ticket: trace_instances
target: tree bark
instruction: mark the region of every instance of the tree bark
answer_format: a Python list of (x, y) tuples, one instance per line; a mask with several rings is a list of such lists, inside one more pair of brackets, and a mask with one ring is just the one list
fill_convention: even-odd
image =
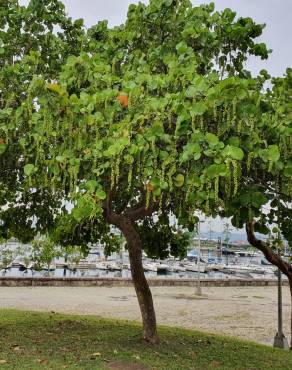
[(111, 215), (111, 222), (121, 230), (126, 239), (128, 248), (132, 278), (139, 304), (143, 323), (143, 339), (148, 342), (155, 344), (159, 343), (159, 337), (157, 331), (156, 318), (151, 291), (145, 276), (142, 261), (142, 246), (140, 237), (134, 227), (134, 223), (126, 215)]

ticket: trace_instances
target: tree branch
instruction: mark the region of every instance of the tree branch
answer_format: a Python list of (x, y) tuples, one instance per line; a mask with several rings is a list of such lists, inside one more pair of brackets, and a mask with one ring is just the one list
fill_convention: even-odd
[(254, 231), (254, 221), (252, 222), (246, 222), (246, 229), (248, 242), (253, 246), (258, 249), (264, 254), (266, 259), (271, 263), (279, 268), (287, 277), (291, 279), (292, 277), (292, 266), (287, 262), (282, 259), (281, 256), (274, 252), (267, 242), (265, 242), (256, 238)]

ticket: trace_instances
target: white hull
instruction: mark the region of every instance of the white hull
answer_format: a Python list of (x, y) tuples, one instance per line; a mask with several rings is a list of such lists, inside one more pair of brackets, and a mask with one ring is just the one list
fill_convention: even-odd
[(160, 272), (166, 272), (170, 271), (170, 269), (169, 265), (165, 264), (158, 263), (157, 266), (157, 270), (158, 274)]
[(195, 262), (194, 264), (188, 263), (190, 264), (185, 264), (185, 269), (186, 271), (195, 272), (199, 272), (200, 270), (200, 273), (204, 273), (206, 270), (206, 265), (202, 264), (199, 265), (199, 269), (198, 266)]
[(267, 269), (260, 266), (254, 265), (245, 266), (243, 265), (226, 265), (223, 267), (223, 271), (240, 272), (255, 273), (265, 275), (263, 274), (270, 273), (270, 270)]
[(173, 272), (185, 272), (186, 270), (185, 266), (180, 264), (175, 264), (171, 266), (170, 269)]
[(146, 263), (142, 265), (144, 266), (143, 267), (144, 271), (148, 272), (147, 271), (157, 272), (157, 265), (154, 263)]
[(109, 271), (121, 271), (122, 269), (122, 265), (123, 264), (114, 262), (112, 263), (108, 263), (107, 267)]

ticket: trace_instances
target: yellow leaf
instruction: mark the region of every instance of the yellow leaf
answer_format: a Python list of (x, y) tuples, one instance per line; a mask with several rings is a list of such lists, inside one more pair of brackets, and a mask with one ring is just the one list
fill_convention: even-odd
[(6, 360), (0, 360), (0, 365), (3, 364), (7, 364), (9, 362)]
[(97, 357), (101, 356), (101, 353), (99, 352), (95, 352), (97, 353), (93, 353), (92, 356)]

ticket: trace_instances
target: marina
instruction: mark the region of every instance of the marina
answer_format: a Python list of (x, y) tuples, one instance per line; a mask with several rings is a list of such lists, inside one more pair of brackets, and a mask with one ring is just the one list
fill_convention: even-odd
[[(275, 267), (269, 264), (261, 253), (242, 249), (212, 248), (202, 248), (199, 250), (195, 248), (188, 251), (187, 257), (182, 260), (171, 258), (164, 260), (156, 260), (150, 259), (143, 253), (143, 265), (146, 277), (151, 278), (160, 277), (174, 279), (189, 278), (212, 279), (231, 279), (235, 278), (250, 279), (257, 279), (261, 278), (270, 279), (276, 279), (275, 271)], [(114, 253), (109, 257), (104, 256), (102, 248), (95, 247), (91, 249), (87, 257), (76, 262), (71, 261), (67, 261), (62, 257), (56, 258), (50, 262), (48, 266), (37, 266), (27, 257), (17, 256), (9, 263), (4, 264), (2, 260), (0, 274), (4, 277), (25, 277), (29, 276), (36, 277), (46, 276), (59, 277), (65, 276), (72, 277), (130, 278), (131, 275), (128, 251), (123, 251), (119, 253)]]

